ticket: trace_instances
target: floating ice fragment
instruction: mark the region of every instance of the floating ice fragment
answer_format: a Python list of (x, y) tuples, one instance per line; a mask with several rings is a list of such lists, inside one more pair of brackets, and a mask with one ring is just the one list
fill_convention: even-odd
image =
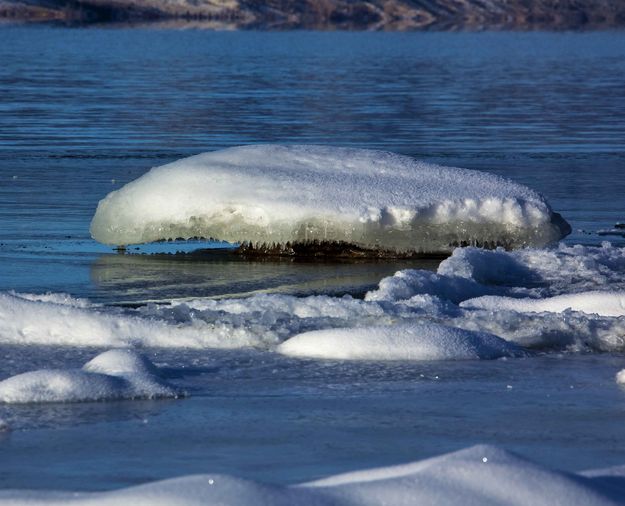
[(10, 403), (73, 402), (96, 401), (122, 399), (180, 397), (182, 393), (161, 379), (155, 366), (145, 357), (131, 350), (110, 350), (99, 355), (84, 365), (82, 369), (72, 370), (38, 370), (17, 375), (0, 382), (0, 402)]
[(491, 334), (476, 332), (430, 323), (423, 322), (361, 328), (348, 328), (311, 331), (294, 336), (276, 348), (280, 353), (291, 356), (317, 358), (351, 360), (441, 360), (490, 359), (519, 354), (521, 349)]
[(277, 244), (277, 249), (271, 246), (260, 247), (262, 251), (293, 252), (285, 244), (320, 241), (325, 244), (346, 243), (373, 250), (403, 252), (450, 252), (455, 245), (468, 244), (488, 246), (501, 245), (511, 248), (533, 245), (542, 246), (558, 240), (570, 232), (570, 227), (558, 214), (554, 213), (541, 195), (527, 187), (489, 173), (434, 165), (386, 152), (331, 147), (262, 145), (239, 147), (198, 155), (153, 169), (138, 179), (111, 193), (100, 202), (91, 224), (91, 234), (98, 241), (115, 246), (181, 238), (208, 237), (234, 242)]

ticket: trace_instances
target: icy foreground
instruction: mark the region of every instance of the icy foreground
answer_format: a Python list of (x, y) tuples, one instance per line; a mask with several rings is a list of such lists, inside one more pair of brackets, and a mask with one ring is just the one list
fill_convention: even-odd
[(311, 241), (345, 242), (369, 249), (402, 252), (448, 252), (459, 244), (514, 247), (543, 246), (558, 240), (570, 232), (570, 227), (558, 214), (553, 213), (543, 197), (527, 187), (488, 173), (428, 164), (387, 152), (315, 146), (291, 146), (263, 145), (238, 147), (195, 156), (153, 169), (138, 179), (111, 193), (100, 202), (91, 224), (91, 235), (99, 242), (114, 245), (125, 245), (180, 238), (207, 237), (233, 242), (279, 244), (287, 254), (286, 243), (307, 243)]
[(576, 474), (555, 471), (530, 462), (495, 447), (483, 445), (404, 465), (347, 473), (300, 485), (283, 487), (252, 482), (224, 475), (199, 475), (177, 478), (103, 493), (74, 493), (31, 491), (0, 491), (0, 504), (23, 505), (53, 505), (57, 504), (92, 505), (198, 505), (215, 504), (244, 506), (273, 505), (371, 505), (392, 504), (397, 506), (419, 504), (508, 505), (612, 505), (625, 503), (625, 468), (620, 468)]
[[(463, 333), (464, 344), (439, 334), (402, 335), (402, 325), (439, 325), (461, 331), (491, 334), (519, 347), (535, 350), (598, 351), (625, 351), (625, 318), (619, 310), (625, 288), (625, 249), (606, 244), (601, 247), (561, 246), (554, 249), (526, 249), (509, 252), (501, 250), (489, 251), (476, 248), (459, 248), (433, 272), (415, 269), (403, 270), (380, 281), (378, 288), (367, 293), (363, 301), (352, 297), (271, 295), (260, 294), (238, 299), (198, 299), (168, 304), (149, 304), (134, 310), (97, 306), (61, 295), (34, 296), (26, 294), (0, 293), (0, 342), (15, 345), (27, 344), (112, 347), (233, 348), (254, 347), (271, 350), (286, 350), (295, 344), (279, 345), (299, 334), (336, 329), (333, 334), (320, 334), (332, 347), (331, 355), (369, 356), (372, 360), (387, 357), (409, 360), (462, 357), (472, 349), (476, 357), (482, 357), (480, 340), (472, 341)], [(314, 335), (293, 341), (304, 355), (308, 339), (321, 339)], [(355, 333), (353, 328), (384, 327), (373, 335), (369, 332)]]
[(181, 393), (161, 379), (155, 366), (145, 357), (131, 350), (112, 350), (101, 354), (85, 364), (82, 369), (66, 370), (40, 370), (17, 375), (0, 382), (0, 403), (78, 402), (129, 399), (150, 399), (181, 396)]

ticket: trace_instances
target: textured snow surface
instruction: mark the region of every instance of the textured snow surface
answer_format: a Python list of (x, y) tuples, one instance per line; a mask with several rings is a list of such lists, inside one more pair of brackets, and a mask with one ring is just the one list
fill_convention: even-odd
[(23, 373), (0, 381), (0, 402), (9, 403), (75, 402), (125, 399), (179, 397), (181, 393), (161, 379), (155, 366), (145, 357), (132, 350), (110, 350), (99, 355), (84, 365), (82, 369), (64, 370), (41, 370)]
[(582, 505), (586, 506), (623, 504), (625, 495), (625, 470), (614, 469), (576, 474), (555, 471), (520, 458), (496, 447), (481, 445), (456, 452), (404, 465), (353, 472), (295, 486), (280, 486), (268, 485), (217, 474), (196, 475), (166, 480), (109, 492), (87, 493), (72, 493), (37, 491), (0, 491), (0, 504), (25, 505), (58, 505), (63, 504), (86, 505), (205, 505), (212, 504), (245, 506), (274, 505), (296, 506), (301, 505), (374, 505), (391, 504), (395, 506), (422, 504), (493, 505)]
[(279, 346), (278, 351), (286, 355), (301, 357), (354, 360), (451, 360), (474, 359), (491, 359), (512, 355), (518, 352), (518, 348), (491, 334), (481, 333), (429, 323), (408, 324), (336, 329), (311, 331), (294, 336)]
[(542, 299), (518, 298), (495, 296), (485, 296), (467, 300), (459, 304), (464, 308), (474, 308), (496, 310), (510, 310), (520, 312), (555, 312), (559, 313), (568, 310), (604, 316), (625, 316), (625, 292), (621, 291), (611, 292), (591, 291), (574, 294), (562, 295)]
[(488, 173), (428, 164), (387, 152), (332, 147), (261, 145), (239, 147), (198, 155), (153, 169), (138, 179), (111, 193), (100, 202), (91, 224), (91, 233), (96, 240), (108, 244), (123, 245), (197, 236), (210, 237), (233, 242), (276, 243), (313, 240), (345, 241), (369, 248), (427, 251), (450, 251), (459, 243), (502, 244), (512, 247), (529, 245), (542, 246), (557, 240), (570, 231), (568, 224), (554, 214), (542, 196), (527, 187)]
[(492, 334), (522, 347), (541, 350), (598, 351), (625, 351), (625, 317), (619, 309), (625, 289), (625, 249), (604, 244), (600, 247), (564, 246), (552, 249), (526, 249), (509, 252), (501, 250), (489, 251), (476, 248), (459, 248), (433, 272), (424, 270), (403, 270), (380, 281), (378, 288), (369, 292), (363, 301), (351, 297), (313, 296), (303, 297), (275, 294), (260, 294), (238, 299), (197, 299), (167, 304), (150, 304), (137, 309), (97, 306), (66, 296), (0, 293), (0, 342), (8, 344), (30, 344), (113, 347), (238, 348), (251, 346), (270, 350), (296, 335), (317, 330), (427, 323)]

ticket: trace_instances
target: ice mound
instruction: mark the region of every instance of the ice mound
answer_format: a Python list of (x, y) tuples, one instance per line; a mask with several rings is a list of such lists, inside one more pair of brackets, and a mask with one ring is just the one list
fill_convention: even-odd
[[(589, 351), (625, 351), (625, 321), (620, 299), (625, 291), (625, 248), (616, 248), (605, 242), (601, 247), (571, 246), (561, 245), (553, 249), (525, 249), (509, 252), (502, 250), (488, 251), (476, 248), (459, 248), (438, 266), (437, 273), (419, 270), (404, 270), (381, 280), (378, 288), (366, 294), (365, 301), (378, 303), (388, 315), (406, 318), (427, 318), (441, 323), (470, 330), (488, 332), (527, 348), (546, 350)], [(567, 309), (573, 309), (563, 314), (559, 312)]]
[[(606, 242), (601, 247), (559, 244), (556, 248), (544, 249), (530, 248), (507, 252), (501, 249), (490, 251), (470, 247), (466, 248), (457, 248), (450, 257), (441, 262), (436, 272), (440, 275), (460, 277), (471, 280), (479, 284), (511, 289), (517, 293), (531, 293), (542, 296), (550, 296), (574, 292), (590, 291), (606, 287), (612, 290), (625, 290), (625, 248), (615, 247)], [(519, 286), (525, 290), (519, 291)]]
[(625, 385), (625, 369), (624, 369), (620, 371), (619, 371), (616, 376), (616, 382), (622, 385)]
[(312, 331), (296, 335), (278, 346), (277, 351), (288, 356), (350, 360), (451, 360), (474, 359), (491, 359), (518, 354), (519, 348), (491, 334), (476, 332), (430, 323), (404, 324), (359, 328), (349, 328)]
[(436, 272), (410, 269), (399, 271), (394, 275), (381, 280), (377, 289), (366, 293), (366, 301), (395, 301), (406, 300), (417, 294), (430, 294), (456, 303), (486, 295), (504, 295), (546, 297), (575, 292), (591, 292), (607, 288), (614, 292), (625, 292), (625, 248), (616, 248), (605, 242), (601, 247), (559, 245), (552, 249), (527, 248), (514, 251), (506, 251), (500, 248), (492, 251), (471, 247), (455, 249), (451, 256), (441, 262)]
[(350, 506), (356, 504), (366, 506), (389, 504), (403, 506), (419, 504), (490, 505), (565, 505), (604, 506), (622, 504), (625, 493), (625, 471), (617, 469), (595, 471), (577, 474), (555, 471), (528, 461), (496, 447), (481, 445), (456, 452), (403, 465), (347, 473), (295, 486), (266, 485), (225, 475), (211, 474), (181, 477), (108, 492), (83, 493), (9, 490), (0, 491), (0, 504), (49, 506), (65, 504), (102, 506), (112, 504), (195, 506), (213, 504), (228, 506)]
[(396, 301), (407, 300), (416, 295), (433, 295), (456, 303), (472, 297), (478, 297), (486, 293), (498, 293), (498, 291), (478, 283), (474, 280), (452, 275), (442, 275), (423, 270), (406, 269), (398, 272), (392, 276), (384, 278), (380, 281), (377, 289), (368, 292), (365, 296), (365, 301)]
[(554, 312), (559, 313), (569, 310), (604, 316), (625, 316), (625, 292), (590, 291), (572, 294), (562, 295), (540, 299), (487, 296), (466, 300), (459, 305), (464, 308), (474, 308), (494, 310), (510, 310), (525, 313)]
[(85, 364), (82, 369), (72, 370), (40, 370), (17, 375), (0, 382), (0, 402), (7, 403), (76, 402), (128, 399), (176, 398), (183, 394), (161, 379), (155, 366), (145, 357), (133, 351), (120, 349), (104, 352)]
[(231, 242), (276, 243), (288, 254), (287, 243), (344, 242), (369, 249), (402, 252), (450, 252), (455, 245), (470, 244), (487, 246), (502, 245), (511, 248), (531, 245), (540, 246), (556, 241), (571, 231), (569, 225), (551, 209), (543, 197), (527, 187), (488, 173), (428, 164), (387, 152), (332, 147), (261, 145), (238, 147), (198, 155), (153, 169), (138, 179), (111, 193), (99, 203), (91, 224), (92, 237), (105, 244), (124, 245), (179, 238), (210, 237)]

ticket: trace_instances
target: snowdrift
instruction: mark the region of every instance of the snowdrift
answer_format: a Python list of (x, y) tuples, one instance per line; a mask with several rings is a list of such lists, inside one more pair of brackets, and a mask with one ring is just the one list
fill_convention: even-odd
[(163, 505), (189, 506), (214, 504), (238, 506), (300, 506), (339, 506), (392, 504), (396, 506), (422, 504), (456, 504), (465, 506), (508, 505), (550, 505), (557, 504), (595, 506), (622, 504), (625, 496), (625, 468), (594, 471), (576, 474), (556, 471), (533, 463), (496, 447), (481, 445), (460, 451), (403, 465), (347, 473), (295, 486), (268, 485), (219, 474), (186, 476), (107, 492), (84, 493), (6, 490), (0, 492), (0, 505), (90, 505), (97, 506), (125, 504), (158, 506)]

